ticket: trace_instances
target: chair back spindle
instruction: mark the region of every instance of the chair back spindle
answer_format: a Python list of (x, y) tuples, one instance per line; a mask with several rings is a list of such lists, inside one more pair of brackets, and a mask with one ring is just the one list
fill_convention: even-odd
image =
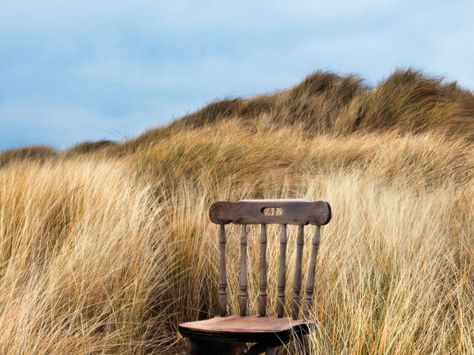
[(267, 298), (267, 262), (266, 258), (267, 246), (267, 231), (266, 224), (261, 224), (260, 241), (260, 262), (259, 266), (260, 270), (259, 287), (259, 305), (258, 310), (259, 316), (266, 316)]
[(294, 285), (294, 290), (292, 310), (292, 319), (298, 319), (301, 301), (300, 300), (301, 296), (300, 294), (301, 290), (302, 276), (302, 261), (304, 241), (304, 226), (299, 224), (298, 229), (298, 233), (296, 243), (296, 260), (295, 264)]
[(285, 297), (286, 275), (286, 260), (287, 238), (287, 225), (282, 223), (281, 227), (280, 248), (279, 268), (278, 275), (278, 293), (277, 314), (278, 318), (282, 318), (284, 314)]
[(247, 227), (244, 223), (241, 228), (241, 240), (240, 238), (241, 245), (240, 274), (239, 279), (240, 293), (239, 298), (240, 312), (240, 316), (245, 316), (247, 312), (247, 302), (248, 298), (247, 283), (247, 242), (248, 238)]
[(218, 283), (219, 291), (219, 299), (218, 297), (219, 305), (219, 315), (224, 317), (227, 313), (227, 289), (226, 266), (226, 240), (225, 225), (220, 223), (219, 244), (219, 279)]

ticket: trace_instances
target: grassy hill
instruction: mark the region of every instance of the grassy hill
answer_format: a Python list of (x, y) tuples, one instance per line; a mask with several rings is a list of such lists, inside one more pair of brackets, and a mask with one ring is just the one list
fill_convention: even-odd
[[(178, 322), (197, 318), (202, 312), (215, 313), (217, 306), (217, 228), (208, 221), (207, 212), (212, 201), (247, 198), (301, 198), (330, 200), (334, 218), (323, 230), (313, 316), (319, 327), (309, 340), (314, 351), (322, 353), (471, 353), (474, 348), (474, 146), (474, 97), (471, 92), (411, 70), (397, 71), (373, 88), (355, 76), (345, 77), (319, 71), (289, 90), (252, 98), (215, 101), (197, 112), (124, 142), (86, 142), (61, 152), (43, 146), (20, 149), (0, 153), (0, 353), (174, 353), (183, 345), (176, 332)], [(238, 230), (229, 237), (231, 311), (237, 311)], [(269, 243), (269, 308), (275, 308), (277, 245)], [(255, 311), (259, 275), (250, 275), (250, 308)], [(252, 229), (249, 259), (254, 265), (258, 257), (257, 232)], [(288, 278), (292, 277), (295, 254), (290, 252)], [(277, 230), (269, 229), (269, 241), (276, 241)], [(289, 243), (295, 243), (296, 232), (290, 229)]]

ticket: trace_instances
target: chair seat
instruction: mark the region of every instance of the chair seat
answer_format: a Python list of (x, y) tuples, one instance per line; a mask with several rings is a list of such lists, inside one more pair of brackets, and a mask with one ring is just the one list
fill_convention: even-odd
[(188, 322), (179, 325), (179, 331), (183, 336), (195, 339), (211, 341), (225, 341), (246, 342), (253, 343), (253, 342), (274, 344), (277, 343), (285, 343), (304, 334), (309, 333), (313, 327), (313, 323), (302, 320), (294, 320), (287, 318), (265, 317), (249, 316), (245, 317), (233, 316), (226, 316), (224, 317), (216, 317), (207, 320)]

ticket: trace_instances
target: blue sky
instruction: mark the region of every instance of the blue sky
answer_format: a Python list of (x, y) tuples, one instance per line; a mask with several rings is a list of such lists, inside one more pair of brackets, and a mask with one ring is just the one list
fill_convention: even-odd
[(0, 150), (23, 145), (42, 144), (63, 148), (84, 140), (113, 139), (118, 140), (128, 138), (192, 111), (217, 98), (247, 96), (281, 89), (295, 84), (312, 71), (321, 70), (358, 74), (374, 85), (397, 68), (413, 67), (429, 74), (456, 81), (474, 91), (474, 0), (442, 1), (337, 0), (329, 1), (193, 1), (47, 0), (0, 0)]

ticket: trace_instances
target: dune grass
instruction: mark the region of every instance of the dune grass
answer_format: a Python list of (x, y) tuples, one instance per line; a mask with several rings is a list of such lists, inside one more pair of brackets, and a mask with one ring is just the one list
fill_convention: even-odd
[[(208, 220), (208, 208), (213, 201), (247, 198), (300, 198), (329, 200), (333, 210), (333, 220), (322, 231), (313, 317), (318, 328), (310, 337), (311, 350), (323, 353), (472, 354), (474, 347), (474, 152), (466, 104), (471, 99), (466, 92), (449, 85), (439, 86), (442, 95), (454, 95), (462, 110), (444, 120), (432, 112), (445, 112), (443, 107), (416, 101), (411, 109), (398, 102), (387, 102), (380, 110), (384, 117), (368, 109), (376, 106), (375, 97), (411, 97), (402, 86), (414, 79), (428, 82), (423, 87), (440, 83), (410, 73), (387, 79), (393, 89), (368, 89), (355, 77), (343, 79), (327, 73), (318, 77), (321, 83), (303, 82), (293, 94), (302, 99), (290, 110), (288, 103), (290, 91), (255, 99), (254, 105), (233, 100), (238, 112), (223, 115), (219, 105), (214, 106), (214, 114), (197, 113), (209, 121), (190, 124), (192, 116), (122, 144), (101, 146), (99, 152), (59, 153), (51, 159), (10, 161), (0, 172), (0, 353), (48, 354), (177, 353), (184, 345), (177, 333), (178, 322), (217, 312), (217, 227)], [(238, 311), (238, 229), (230, 229), (228, 249), (230, 312)], [(277, 229), (269, 228), (269, 309), (276, 307)], [(306, 121), (290, 120), (290, 112), (331, 112), (336, 105), (340, 112), (312, 126)], [(249, 276), (250, 310), (257, 311), (258, 267)], [(249, 244), (249, 266), (258, 266), (258, 233), (252, 228)], [(355, 130), (338, 128), (362, 111), (354, 106), (354, 102), (369, 102)], [(294, 248), (288, 248), (288, 277), (291, 281), (295, 259)], [(331, 102), (342, 90), (348, 95), (346, 101)], [(281, 352), (300, 353), (293, 343)], [(294, 246), (296, 231), (290, 228), (289, 245)], [(366, 117), (374, 117), (374, 126), (364, 128)], [(287, 117), (275, 107), (288, 108)], [(376, 123), (375, 117), (386, 118), (386, 123)], [(390, 115), (402, 109), (402, 117)], [(345, 89), (334, 88), (335, 81)]]
[(30, 147), (19, 148), (15, 148), (4, 152), (0, 152), (0, 168), (6, 166), (12, 162), (25, 161), (32, 161), (41, 162), (52, 159), (56, 157), (57, 153), (53, 148), (46, 146), (28, 146)]

